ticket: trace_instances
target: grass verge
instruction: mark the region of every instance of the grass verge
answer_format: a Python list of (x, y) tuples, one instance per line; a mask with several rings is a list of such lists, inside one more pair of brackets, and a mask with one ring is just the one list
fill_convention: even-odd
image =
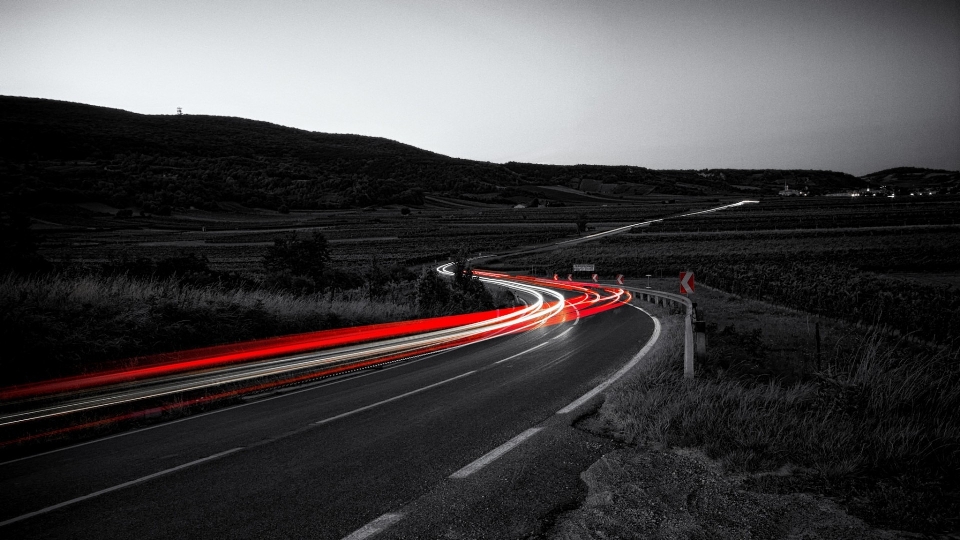
[(960, 525), (960, 405), (960, 370), (956, 353), (925, 351), (904, 343), (891, 342), (878, 332), (856, 334), (855, 329), (833, 329), (833, 342), (820, 369), (801, 354), (783, 357), (782, 335), (764, 335), (763, 328), (779, 328), (776, 321), (799, 315), (783, 313), (771, 306), (720, 297), (716, 303), (702, 297), (699, 302), (720, 318), (723, 311), (751, 312), (767, 324), (756, 329), (712, 328), (709, 360), (701, 360), (695, 381), (682, 379), (682, 342), (677, 323), (665, 325), (663, 348), (649, 360), (647, 368), (612, 391), (595, 421), (602, 429), (633, 444), (700, 449), (730, 473), (745, 475), (745, 485), (758, 491), (789, 492), (809, 491), (833, 497), (853, 514), (876, 526), (925, 533), (955, 532)]
[(322, 294), (298, 295), (263, 289), (236, 289), (217, 285), (196, 286), (172, 279), (158, 279), (111, 276), (53, 274), (30, 277), (9, 274), (0, 279), (0, 342), (4, 342), (4, 352), (0, 360), (3, 386), (112, 368), (137, 366), (139, 356), (233, 342), (340, 327), (411, 319), (417, 316), (415, 297), (399, 284), (373, 300), (361, 290)]

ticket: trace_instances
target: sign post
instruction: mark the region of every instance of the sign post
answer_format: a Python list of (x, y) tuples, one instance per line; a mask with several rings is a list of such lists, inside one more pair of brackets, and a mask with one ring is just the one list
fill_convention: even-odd
[[(694, 335), (692, 321), (692, 307), (687, 310), (685, 321), (685, 332), (684, 339), (685, 343), (684, 366), (684, 377), (692, 379), (694, 376)], [(681, 272), (679, 276), (680, 280), (680, 293), (685, 295), (693, 293), (695, 288), (694, 272)]]
[(685, 318), (684, 353), (684, 378), (691, 379), (694, 377), (694, 335), (692, 325), (692, 309), (687, 309)]

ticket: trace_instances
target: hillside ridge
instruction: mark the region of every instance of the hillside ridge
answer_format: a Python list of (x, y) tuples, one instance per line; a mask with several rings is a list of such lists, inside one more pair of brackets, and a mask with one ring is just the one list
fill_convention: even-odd
[(106, 107), (37, 98), (0, 96), (0, 172), (4, 199), (29, 206), (45, 203), (99, 202), (160, 213), (175, 207), (194, 207), (215, 210), (224, 202), (274, 209), (332, 209), (394, 204), (420, 206), (426, 194), (499, 204), (556, 196), (561, 190), (537, 190), (549, 185), (611, 199), (652, 196), (774, 195), (786, 185), (815, 194), (869, 186), (869, 180), (834, 171), (709, 169), (705, 170), (654, 170), (639, 166), (550, 165), (510, 162), (501, 164), (450, 157), (385, 138), (359, 135), (313, 132), (251, 119), (203, 115), (147, 115)]

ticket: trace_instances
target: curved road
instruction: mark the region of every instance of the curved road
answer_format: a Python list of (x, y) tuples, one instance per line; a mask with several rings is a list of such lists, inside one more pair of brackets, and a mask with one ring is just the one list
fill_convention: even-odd
[[(232, 407), (35, 456), (0, 464), (0, 534), (7, 538), (359, 538), (405, 519), (397, 510), (436, 494), (460, 491), (481, 476), (478, 471), (499, 466), (491, 452), (499, 452), (505, 443), (532, 444), (541, 434), (535, 430), (558, 418), (569, 423), (584, 406), (571, 410), (566, 407), (626, 365), (654, 333), (654, 321), (640, 310), (625, 306), (579, 320), (476, 343), (394, 364), (384, 368), (337, 377)], [(497, 519), (478, 508), (468, 513), (476, 520)], [(444, 531), (430, 529), (417, 535), (442, 536)], [(531, 437), (522, 443), (514, 439), (519, 435)]]

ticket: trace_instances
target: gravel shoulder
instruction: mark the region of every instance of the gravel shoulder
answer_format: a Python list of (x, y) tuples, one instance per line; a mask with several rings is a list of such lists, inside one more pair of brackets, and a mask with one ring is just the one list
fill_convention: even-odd
[(808, 494), (777, 495), (746, 490), (741, 485), (743, 479), (724, 475), (718, 466), (697, 451), (680, 449), (624, 448), (607, 453), (580, 475), (589, 492), (581, 508), (562, 514), (548, 537), (558, 540), (609, 539), (729, 539), (762, 538), (845, 540), (868, 538), (884, 539), (913, 538), (918, 536), (874, 529), (855, 517), (850, 516), (828, 499)]

